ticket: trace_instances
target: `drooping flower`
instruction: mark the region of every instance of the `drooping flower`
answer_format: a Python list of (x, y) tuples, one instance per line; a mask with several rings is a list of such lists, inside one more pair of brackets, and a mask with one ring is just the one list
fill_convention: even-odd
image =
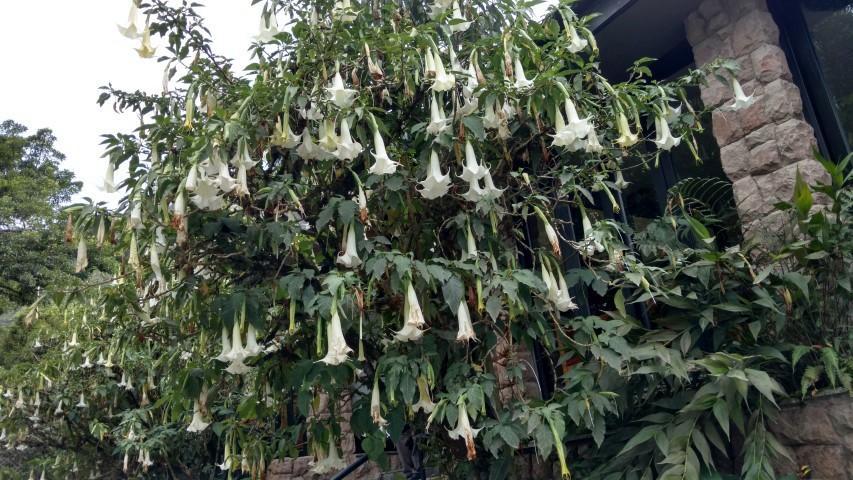
[(318, 144), (325, 153), (327, 155), (321, 155), (321, 157), (332, 158), (337, 147), (341, 139), (335, 132), (334, 124), (331, 119), (324, 119), (319, 125), (319, 135)]
[(682, 105), (680, 104), (674, 109), (668, 102), (664, 102), (665, 104), (665, 116), (666, 122), (670, 124), (678, 120), (681, 114)]
[(589, 121), (589, 117), (581, 120), (573, 102), (567, 98), (564, 103), (564, 106), (568, 123), (564, 123), (562, 115), (558, 108), (556, 112), (555, 123), (555, 134), (552, 135), (554, 146), (560, 146), (569, 147), (569, 149), (577, 149), (574, 144), (579, 140), (587, 137), (592, 130), (592, 127)]
[(90, 361), (89, 356), (85, 356), (84, 361), (84, 363), (80, 365), (80, 368), (84, 369), (88, 369), (93, 367), (94, 366)]
[(498, 189), (495, 185), (489, 168), (486, 168), (486, 172), (483, 178), (485, 187), (483, 190), (484, 194), (488, 195), (495, 199), (499, 198), (506, 189)]
[(418, 377), (417, 382), (419, 394), (419, 401), (412, 406), (413, 411), (423, 410), (425, 413), (430, 414), (435, 408), (436, 404), (431, 399), (429, 385), (426, 377), (422, 375)]
[(324, 153), (320, 147), (313, 142), (309, 129), (306, 127), (302, 133), (302, 141), (296, 151), (299, 156), (305, 160), (311, 160), (320, 158)]
[(465, 149), (465, 162), (462, 173), (458, 176), (466, 181), (470, 181), (474, 179), (478, 180), (484, 177), (489, 170), (479, 163), (473, 148), (470, 142), (466, 140)]
[(485, 116), (481, 117), (485, 129), (496, 130), (500, 128), (502, 120), (497, 113), (497, 102), (495, 101), (490, 104), (491, 105), (486, 105), (484, 115)]
[(755, 102), (754, 93), (752, 95), (746, 96), (740, 84), (736, 78), (732, 78), (732, 85), (734, 93), (734, 103), (729, 106), (733, 110), (737, 110), (746, 109), (750, 107)]
[(381, 415), (381, 407), (379, 385), (379, 372), (377, 371), (374, 377), (374, 383), (371, 398), (370, 410), (372, 421), (382, 429), (389, 423)]
[(620, 111), (617, 117), (617, 128), (620, 135), (615, 141), (623, 147), (629, 147), (636, 144), (639, 139), (637, 134), (631, 131), (630, 127), (629, 127), (627, 118), (624, 113)]
[(226, 357), (227, 360), (233, 362), (244, 360), (248, 355), (242, 344), (240, 322), (235, 319), (232, 331), (232, 339), (231, 348)]
[(226, 442), (223, 455), (223, 463), (215, 465), (223, 471), (230, 471), (232, 466), (233, 460), (231, 453), (231, 448), (230, 442)]
[(267, 43), (273, 41), (279, 32), (276, 16), (274, 12), (270, 12), (268, 22), (266, 16), (262, 14), (260, 18), (259, 29), (259, 33), (253, 38), (260, 43)]
[(433, 150), (430, 155), (430, 159), (427, 176), (423, 181), (419, 182), (422, 187), (419, 192), (424, 198), (431, 199), (439, 198), (447, 193), (451, 184), (450, 173), (442, 174), (437, 152)]
[(130, 215), (130, 224), (131, 228), (136, 229), (140, 229), (144, 228), (144, 224), (142, 218), (142, 203), (138, 194), (134, 198)]
[(337, 146), (334, 155), (341, 160), (351, 160), (357, 157), (363, 150), (362, 145), (358, 142), (353, 142), (347, 118), (342, 118), (340, 129), (341, 132)]
[(355, 90), (345, 88), (342, 76), (338, 70), (334, 76), (330, 86), (326, 88), (327, 95), (334, 104), (340, 108), (348, 108), (353, 104), (355, 97), (358, 92)]
[(216, 359), (218, 361), (227, 363), (229, 360), (228, 355), (231, 351), (231, 341), (228, 337), (228, 330), (223, 323), (222, 328), (222, 351)]
[(191, 422), (186, 430), (192, 433), (196, 433), (204, 431), (208, 427), (210, 423), (204, 421), (199, 402), (197, 399), (194, 403), (194, 411)]
[(128, 17), (128, 25), (125, 27), (118, 25), (118, 29), (121, 34), (122, 35), (132, 40), (138, 39), (139, 33), (137, 25), (138, 19), (138, 9), (137, 0), (131, 0), (131, 5)]
[(446, 71), (442, 60), (438, 52), (432, 49), (432, 54), (435, 67), (435, 77), (431, 89), (438, 92), (447, 91), (455, 87), (455, 75)]
[(448, 435), (453, 439), (464, 439), (467, 450), (467, 456), (468, 460), (474, 460), (476, 457), (476, 449), (474, 439), (481, 429), (475, 429), (471, 427), (467, 411), (467, 407), (464, 401), (464, 396), (457, 401), (458, 412), (458, 416), (456, 428), (452, 430), (448, 430)]
[(83, 393), (80, 393), (79, 401), (77, 405), (75, 406), (78, 408), (88, 408), (88, 406), (85, 400), (84, 395)]
[(356, 268), (361, 265), (362, 262), (358, 255), (354, 225), (350, 225), (347, 232), (344, 251), (338, 255), (336, 262), (342, 265), (346, 268)]
[(458, 330), (456, 341), (466, 342), (470, 340), (477, 340), (473, 327), (467, 302), (463, 299), (460, 303), (457, 310)]
[(330, 436), (330, 440), (329, 451), (327, 456), (324, 461), (324, 466), (327, 471), (337, 471), (341, 470), (347, 466), (347, 464), (340, 456), (337, 445), (335, 443), (335, 438)]
[(467, 20), (462, 13), (459, 4), (457, 0), (453, 0), (452, 5), (452, 17), (449, 19), (450, 23), (449, 28), (453, 33), (462, 32), (466, 31), (470, 26), (472, 22)]
[[(574, 302), (569, 293), (567, 285), (560, 268), (557, 268), (558, 279), (557, 299), (555, 303), (556, 308), (561, 312), (566, 312), (570, 310), (577, 309), (578, 307)], [(552, 280), (554, 279), (552, 275)]]
[(251, 371), (253, 367), (246, 366), (242, 358), (234, 361), (227, 367), (225, 371), (233, 375), (242, 375)]
[(329, 365), (339, 365), (348, 359), (348, 354), (353, 351), (347, 344), (342, 330), (341, 321), (336, 307), (332, 312), (326, 333), (328, 350), (326, 356), (319, 361)]
[(299, 143), (299, 136), (292, 131), (289, 125), (289, 116), (285, 113), (279, 119), (277, 116), (273, 134), (269, 142), (273, 145), (288, 149), (296, 147)]
[(529, 89), (533, 84), (532, 81), (527, 79), (519, 56), (517, 55), (514, 61), (514, 70), (515, 80), (514, 87), (519, 90)]
[(424, 331), (421, 327), (425, 324), (424, 316), (415, 291), (410, 281), (407, 289), (406, 300), (403, 313), (404, 321), (403, 328), (394, 334), (394, 340), (399, 342), (416, 341), (422, 338)]
[(587, 136), (586, 151), (590, 153), (599, 153), (603, 151), (603, 147), (600, 142), (598, 137), (592, 124), (590, 124), (590, 130)]
[(668, 124), (665, 118), (661, 116), (656, 116), (655, 120), (656, 134), (656, 138), (654, 142), (658, 147), (659, 149), (667, 151), (679, 145), (681, 141), (681, 137), (673, 137)]
[(622, 170), (617, 168), (615, 175), (614, 185), (617, 189), (622, 190), (626, 189), (630, 184), (630, 182), (625, 181)]
[(102, 247), (106, 239), (105, 216), (101, 215), (96, 235), (96, 245), (98, 248)]
[(567, 31), (570, 41), (568, 49), (571, 53), (576, 53), (584, 49), (588, 45), (588, 41), (580, 36), (577, 32), (573, 25), (569, 24)]
[(146, 24), (145, 28), (142, 33), (142, 38), (140, 48), (135, 49), (140, 57), (141, 58), (152, 58), (156, 52), (156, 48), (152, 46), (150, 36), (150, 32), (149, 25)]
[(235, 179), (231, 177), (228, 165), (224, 162), (219, 162), (219, 170), (216, 182), (220, 190), (224, 193), (230, 193), (237, 187), (237, 183)]
[(486, 192), (480, 185), (480, 181), (475, 177), (472, 176), (469, 181), (469, 189), (461, 196), (469, 201), (473, 202), (477, 202), (483, 198)]
[(449, 128), (449, 120), (447, 119), (442, 107), (439, 104), (433, 91), (430, 105), (431, 117), (431, 122), (427, 125), (426, 130), (429, 134), (436, 136), (445, 131)]
[(85, 238), (81, 235), (78, 242), (77, 255), (75, 266), (75, 272), (77, 273), (81, 272), (87, 268), (88, 264), (87, 246), (86, 243)]
[(55, 410), (54, 411), (54, 415), (57, 416), (62, 415), (60, 414), (64, 413), (62, 406), (63, 407), (64, 400), (60, 399)]
[(391, 160), (387, 153), (384, 141), (378, 129), (374, 128), (374, 141), (375, 151), (372, 153), (376, 162), (368, 169), (370, 173), (379, 175), (392, 174), (396, 172), (396, 169), (399, 164), (396, 162)]
[(112, 161), (108, 161), (106, 172), (104, 177), (98, 186), (99, 189), (107, 193), (113, 193), (117, 191), (116, 184), (114, 178), (114, 166)]
[(99, 352), (98, 358), (96, 362), (96, 363), (98, 366), (102, 366), (106, 365), (106, 361), (104, 357), (103, 352)]
[(435, 0), (432, 5), (429, 6), (430, 10), (428, 13), (430, 19), (434, 19), (446, 11), (451, 7), (452, 0)]
[(255, 327), (249, 322), (247, 329), (247, 335), (245, 351), (246, 351), (248, 357), (256, 356), (264, 350), (258, 345), (257, 340), (257, 331)]

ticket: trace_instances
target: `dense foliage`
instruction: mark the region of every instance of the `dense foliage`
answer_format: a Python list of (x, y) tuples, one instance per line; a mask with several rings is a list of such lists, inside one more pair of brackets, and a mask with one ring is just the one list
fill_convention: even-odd
[[(672, 84), (659, 84), (640, 63), (625, 83), (611, 84), (598, 73), (597, 48), (586, 23), (563, 4), (540, 22), (532, 20), (524, 3), (500, 1), (366, 3), (270, 0), (266, 3), (249, 76), (237, 76), (229, 60), (216, 55), (194, 5), (140, 4), (148, 20), (121, 27), (122, 33), (141, 40), (140, 56), (154, 57), (156, 38), (166, 68), (162, 95), (106, 89), (100, 99), (143, 118), (138, 130), (104, 137), (110, 163), (103, 187), (127, 192), (117, 209), (77, 204), (73, 231), (83, 259), (89, 246), (115, 241), (124, 254), (112, 281), (54, 298), (70, 319), (67, 332), (43, 329), (34, 345), (37, 362), (4, 372), (4, 437), (11, 449), (37, 445), (56, 457), (34, 461), (39, 470), (86, 475), (208, 476), (214, 470), (258, 478), (272, 461), (306, 451), (315, 457), (314, 471), (340, 470), (341, 423), (346, 420), (370, 458), (383, 464), (386, 439), (397, 440), (406, 427), (416, 430), (429, 462), (455, 477), (486, 472), (493, 478), (505, 478), (520, 447), (531, 447), (567, 478), (571, 469), (581, 478), (696, 478), (715, 467), (713, 452), (742, 458), (746, 478), (773, 478), (770, 459), (784, 453), (763, 425), (783, 388), (767, 372), (789, 361), (787, 346), (776, 346), (801, 295), (809, 298), (813, 284), (779, 270), (781, 258), (756, 273), (748, 248), (722, 248), (683, 197), (674, 198), (669, 213), (638, 235), (602, 215), (625, 185), (619, 165), (630, 154), (652, 168), (658, 152), (680, 145), (693, 149), (692, 133), (701, 128), (681, 89), (704, 80), (698, 71)], [(554, 361), (555, 391), (547, 398), (501, 392), (523, 383), (531, 368), (518, 352), (536, 347)], [(576, 302), (587, 288), (607, 301), (608, 308), (581, 316)], [(569, 441), (588, 434), (591, 448), (578, 456)], [(732, 452), (728, 438), (737, 431), (745, 437), (743, 452)], [(116, 186), (112, 171), (127, 167), (130, 178)], [(735, 83), (736, 109), (751, 103)], [(825, 221), (849, 222), (840, 208)], [(654, 143), (655, 152), (639, 149), (644, 139)], [(635, 317), (648, 308), (652, 325)], [(351, 404), (351, 419), (340, 411)]]

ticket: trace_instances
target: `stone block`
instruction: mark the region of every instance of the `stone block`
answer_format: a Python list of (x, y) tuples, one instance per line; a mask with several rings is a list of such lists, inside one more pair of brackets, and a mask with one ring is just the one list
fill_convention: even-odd
[[(739, 66), (738, 70), (735, 71), (735, 76), (742, 85), (748, 83), (756, 78), (753, 67), (753, 63), (751, 55), (746, 55), (737, 59)], [(727, 72), (721, 74), (728, 77)]]
[(716, 33), (722, 37), (728, 36), (733, 28), (729, 16), (725, 11), (722, 11), (707, 20), (707, 31)]
[(712, 114), (712, 130), (718, 145), (721, 147), (728, 145), (743, 137), (743, 132), (739, 122), (739, 116), (730, 110), (717, 109)]
[(811, 478), (818, 479), (849, 480), (848, 472), (843, 448), (839, 445), (805, 445), (796, 448), (798, 458), (801, 464), (810, 466), (812, 470)]
[(724, 55), (724, 40), (716, 34), (707, 35), (706, 38), (693, 47), (694, 58), (696, 65), (700, 66), (708, 63), (721, 55)]
[(701, 98), (704, 104), (707, 108), (715, 108), (720, 106), (727, 102), (731, 101), (733, 97), (731, 88), (727, 85), (721, 82), (714, 77), (708, 78), (708, 85), (700, 87)]
[(828, 414), (836, 432), (845, 437), (845, 443), (853, 450), (853, 419), (853, 399), (845, 393), (832, 396), (829, 400)]
[(745, 139), (741, 140), (725, 146), (720, 149), (720, 157), (723, 168), (726, 174), (731, 181), (736, 181), (749, 175), (749, 166), (750, 152)]
[(781, 442), (786, 445), (838, 445), (841, 440), (835, 431), (825, 408), (815, 408), (818, 406), (807, 403), (803, 405), (790, 408), (786, 408), (779, 422), (771, 423), (770, 428), (774, 431)]
[(697, 9), (697, 11), (704, 19), (709, 20), (718, 14), (723, 12), (723, 5), (721, 0), (705, 0), (700, 3)]
[(779, 41), (779, 32), (778, 28), (769, 12), (753, 10), (741, 15), (734, 28), (731, 36), (732, 42), (732, 46), (735, 56), (740, 56), (750, 54), (760, 46), (766, 44), (773, 44), (778, 45)]
[(762, 218), (772, 207), (765, 202), (757, 183), (753, 177), (748, 176), (733, 182), (733, 189), (736, 203), (741, 214), (741, 219), (746, 223), (750, 222), (758, 218)]
[(694, 12), (687, 16), (684, 22), (686, 37), (691, 46), (695, 46), (702, 42), (707, 37), (706, 28), (707, 23), (704, 18), (697, 12)]
[(764, 92), (767, 97), (765, 105), (765, 112), (768, 118), (775, 122), (781, 122), (793, 118), (802, 118), (803, 109), (802, 100), (799, 90), (793, 83), (783, 79), (778, 79), (764, 86)]
[(751, 133), (745, 137), (746, 148), (750, 150), (769, 141), (776, 139), (776, 132), (775, 134), (776, 124), (768, 124)]
[(777, 144), (775, 140), (771, 140), (750, 150), (749, 163), (749, 173), (752, 175), (761, 175), (773, 172), (784, 166), (782, 158), (778, 150)]
[(769, 174), (754, 177), (761, 193), (767, 203), (770, 204), (780, 201), (790, 202), (792, 200), (794, 187), (796, 179), (796, 172), (799, 170), (805, 181), (810, 184), (827, 181), (827, 176), (824, 169), (816, 160), (808, 159), (785, 166)]
[(804, 121), (797, 119), (791, 119), (775, 127), (776, 141), (778, 145), (780, 154), (786, 166), (803, 160), (814, 159), (813, 150), (816, 144), (814, 133), (812, 127)]
[(750, 54), (755, 76), (760, 81), (766, 84), (778, 79), (783, 78), (787, 80), (791, 80), (791, 74), (785, 54), (779, 46), (770, 43), (761, 45)]
[(754, 103), (748, 108), (735, 111), (741, 131), (741, 135), (747, 135), (772, 122), (766, 113), (766, 108), (767, 98), (762, 94), (763, 90), (756, 80), (743, 85), (744, 92), (754, 96)]

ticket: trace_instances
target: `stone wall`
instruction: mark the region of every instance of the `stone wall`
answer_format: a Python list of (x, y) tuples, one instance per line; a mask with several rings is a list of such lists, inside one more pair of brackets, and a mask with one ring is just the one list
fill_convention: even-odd
[(812, 479), (853, 480), (853, 400), (846, 391), (810, 398), (803, 403), (797, 402), (782, 405), (781, 418), (779, 422), (768, 426), (776, 435), (778, 440), (788, 449), (791, 461), (785, 460), (774, 466), (777, 476), (796, 472), (802, 466), (807, 465), (812, 469)]
[(714, 135), (720, 147), (722, 166), (734, 185), (734, 194), (747, 233), (760, 233), (761, 228), (775, 225), (772, 203), (791, 200), (797, 169), (809, 183), (825, 179), (823, 169), (812, 156), (815, 139), (813, 129), (804, 119), (800, 91), (792, 82), (791, 72), (779, 41), (779, 30), (768, 9), (765, 0), (704, 0), (685, 21), (686, 36), (692, 47), (696, 64), (703, 65), (719, 56), (736, 59), (742, 68), (735, 74), (747, 95), (754, 94), (756, 101), (750, 108), (738, 111), (727, 108), (733, 97), (731, 87), (711, 78), (708, 86), (700, 90), (706, 107), (715, 107), (712, 118)]

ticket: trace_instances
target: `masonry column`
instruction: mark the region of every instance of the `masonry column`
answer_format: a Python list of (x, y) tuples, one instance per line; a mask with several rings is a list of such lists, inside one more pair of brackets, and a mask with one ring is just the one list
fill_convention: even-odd
[(780, 47), (779, 30), (767, 8), (766, 0), (704, 0), (685, 21), (686, 35), (692, 47), (697, 66), (705, 64), (719, 56), (736, 59), (742, 68), (735, 74), (747, 95), (754, 94), (756, 101), (749, 109), (735, 111), (727, 107), (733, 102), (731, 89), (714, 78), (700, 90), (705, 106), (715, 108), (712, 118), (713, 132), (721, 150), (722, 167), (734, 185), (734, 194), (745, 230), (750, 235), (760, 234), (778, 222), (772, 204), (781, 201), (791, 201), (797, 171), (809, 182), (825, 179), (825, 175), (821, 165), (812, 156), (815, 140), (813, 129), (804, 120), (802, 102), (799, 90), (792, 82), (791, 73), (784, 53)]

